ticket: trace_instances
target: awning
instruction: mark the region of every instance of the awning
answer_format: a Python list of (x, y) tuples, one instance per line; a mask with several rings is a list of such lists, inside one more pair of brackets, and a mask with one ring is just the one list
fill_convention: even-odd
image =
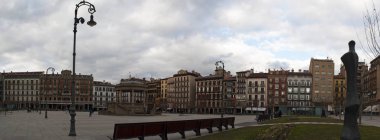
[(248, 107), (244, 110), (249, 111), (265, 111), (266, 109), (267, 108), (259, 107)]

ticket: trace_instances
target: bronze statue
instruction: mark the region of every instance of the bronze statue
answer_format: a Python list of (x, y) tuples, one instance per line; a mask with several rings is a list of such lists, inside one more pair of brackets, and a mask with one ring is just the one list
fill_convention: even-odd
[(357, 121), (358, 117), (359, 105), (359, 97), (357, 92), (356, 81), (356, 77), (358, 62), (358, 56), (355, 51), (355, 43), (353, 40), (349, 42), (349, 52), (345, 53), (341, 58), (342, 61), (345, 67), (347, 76), (347, 85), (346, 83), (347, 91), (344, 119), (344, 124), (341, 135), (341, 140), (360, 140), (360, 135)]

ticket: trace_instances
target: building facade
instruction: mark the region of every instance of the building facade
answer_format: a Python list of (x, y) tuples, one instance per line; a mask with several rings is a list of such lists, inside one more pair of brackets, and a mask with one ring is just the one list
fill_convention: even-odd
[(226, 95), (226, 100), (225, 98), (226, 104), (226, 113), (231, 114), (236, 114), (239, 109), (242, 110), (242, 108), (237, 107), (236, 100), (236, 77), (232, 77), (231, 75), (227, 75), (229, 76), (225, 78), (224, 83), (224, 87), (223, 85), (224, 92)]
[(222, 87), (222, 83), (223, 81), (221, 76), (209, 75), (211, 76), (200, 77), (196, 78), (196, 105), (197, 111), (198, 113), (215, 114), (219, 114), (223, 112), (223, 105), (222, 107), (223, 102)]
[(313, 109), (313, 105), (311, 101), (312, 78), (312, 74), (308, 71), (304, 70), (304, 71), (299, 70), (298, 72), (294, 72), (294, 70), (293, 70), (288, 73), (287, 80), (287, 98), (288, 112), (292, 114), (298, 114), (309, 115), (314, 113)]
[(284, 114), (288, 113), (287, 112), (287, 77), (288, 71), (286, 70), (268, 70), (268, 103), (270, 107), (269, 108), (270, 112), (276, 112), (280, 111)]
[(316, 59), (312, 58), (310, 62), (309, 69), (309, 70), (312, 74), (313, 78), (312, 85), (312, 100), (315, 106), (317, 107), (316, 110), (317, 115), (321, 113), (322, 110), (331, 111), (332, 111), (331, 105), (332, 105), (334, 97), (333, 81), (334, 75), (334, 63), (332, 59)]
[(236, 102), (237, 113), (239, 114), (245, 113), (245, 110), (247, 106), (246, 83), (246, 78), (253, 73), (253, 69), (244, 71), (236, 72), (236, 92), (235, 96)]
[[(41, 104), (45, 107), (50, 110), (65, 110), (69, 108), (71, 104), (72, 82), (72, 72), (69, 70), (62, 70), (60, 74), (44, 74), (40, 76), (40, 81)], [(75, 100), (76, 110), (80, 110), (84, 111), (92, 108), (92, 103), (93, 97), (92, 99), (93, 89), (93, 79), (92, 75), (84, 75), (78, 74), (80, 75), (76, 75), (75, 80), (76, 85)]]
[(195, 79), (196, 83), (196, 107), (198, 113), (217, 114), (225, 113), (232, 114), (234, 110), (234, 105), (233, 103), (235, 87), (235, 79), (231, 79), (230, 73), (225, 71), (222, 67), (217, 67), (213, 74), (208, 76), (202, 77), (198, 77)]
[(4, 92), (4, 84), (3, 79), (4, 81), (3, 75), (4, 74), (0, 73), (0, 101), (1, 105), (0, 108), (5, 108), (5, 103), (4, 105), (5, 102), (5, 100), (4, 95), (5, 97)]
[(371, 61), (370, 64), (370, 68), (368, 72), (369, 80), (369, 86), (367, 95), (368, 93), (369, 95), (369, 100), (370, 104), (374, 105), (377, 104), (377, 105), (380, 104), (380, 93), (379, 95), (380, 89), (380, 56), (378, 56), (378, 57)]
[(103, 81), (94, 81), (93, 84), (93, 108), (96, 110), (106, 110), (109, 103), (113, 103), (116, 102), (116, 95), (115, 86), (108, 82)]
[(174, 112), (178, 112), (180, 113), (185, 112), (190, 113), (195, 112), (195, 98), (196, 90), (195, 81), (196, 77), (200, 77), (200, 74), (194, 71), (190, 72), (186, 70), (179, 70), (178, 72), (168, 79), (167, 83), (168, 85), (168, 94), (167, 98), (168, 104), (168, 110)]
[(4, 106), (5, 106), (10, 109), (40, 109), (41, 105), (40, 102), (40, 98), (44, 97), (40, 94), (40, 78), (43, 73), (42, 71), (38, 71), (36, 72), (17, 72), (3, 73), (3, 82)]
[(161, 111), (160, 104), (160, 99), (161, 93), (160, 95), (161, 89), (161, 81), (162, 80), (158, 79), (157, 80), (152, 78), (145, 84), (147, 84), (146, 97), (146, 103), (148, 110), (152, 110), (154, 111), (158, 110)]
[(260, 112), (263, 113), (267, 111), (267, 85), (268, 73), (251, 73), (246, 79), (246, 93), (247, 101), (246, 106), (247, 106), (245, 110), (249, 113), (256, 113)]
[(168, 93), (168, 89), (167, 82), (168, 78), (164, 78), (166, 79), (161, 79), (161, 85), (160, 83), (161, 88), (160, 97), (160, 107), (161, 109), (166, 110), (168, 107), (167, 99)]
[(346, 91), (346, 80), (345, 76), (341, 75), (335, 75), (334, 78), (334, 87), (333, 85), (334, 91), (334, 103), (333, 105), (336, 113), (339, 113), (344, 112), (345, 105)]

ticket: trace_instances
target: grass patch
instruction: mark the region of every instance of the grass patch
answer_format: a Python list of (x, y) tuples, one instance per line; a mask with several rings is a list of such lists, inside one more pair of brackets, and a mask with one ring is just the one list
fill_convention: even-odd
[[(288, 140), (339, 140), (341, 132), (343, 125), (327, 124), (298, 124), (300, 125), (295, 125), (295, 127), (291, 129), (290, 134), (289, 132)], [(259, 134), (263, 132), (271, 126), (258, 126), (256, 127), (246, 127), (232, 130), (221, 133), (218, 133), (201, 137), (194, 138), (193, 140), (251, 140), (256, 138)], [(380, 127), (368, 126), (361, 126), (359, 127), (361, 138), (361, 140), (371, 140), (380, 138)]]
[(318, 122), (335, 123), (343, 123), (343, 121), (342, 120), (338, 120), (333, 118), (323, 118), (319, 117), (305, 116), (286, 116), (277, 119), (269, 120), (263, 122), (260, 124), (266, 124), (281, 123), (298, 122)]
[[(318, 140), (322, 139), (329, 140), (339, 140), (340, 138), (341, 133), (343, 125), (328, 125), (314, 124), (312, 125), (297, 125), (292, 129), (288, 138), (290, 140), (304, 139), (311, 140)], [(380, 138), (380, 132), (379, 134), (380, 129), (379, 127), (369, 126), (359, 126), (360, 136), (361, 134), (361, 140), (371, 140)]]
[(206, 136), (198, 137), (191, 140), (251, 140), (256, 137), (261, 133), (263, 133), (266, 129), (270, 127), (271, 126), (262, 126), (256, 127), (250, 126), (252, 127), (247, 127), (236, 129), (231, 130), (220, 133), (211, 134)]

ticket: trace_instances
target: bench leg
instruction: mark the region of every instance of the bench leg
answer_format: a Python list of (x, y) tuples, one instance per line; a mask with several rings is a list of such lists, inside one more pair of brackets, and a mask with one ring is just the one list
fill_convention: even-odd
[(194, 131), (196, 134), (196, 136), (201, 136), (200, 131), (200, 129), (194, 129)]
[(222, 131), (222, 126), (219, 126), (217, 127), (219, 131)]
[(213, 132), (212, 127), (211, 128), (207, 128), (208, 132), (211, 133)]
[(225, 127), (225, 130), (228, 130), (228, 125), (223, 126)]
[(162, 134), (160, 135), (159, 135), (162, 140), (167, 140), (167, 136), (166, 136)]
[(186, 138), (185, 133), (186, 132), (183, 131), (179, 132), (182, 137), (182, 139), (185, 139)]
[(143, 135), (142, 137), (138, 137), (139, 140), (144, 140), (144, 139)]

